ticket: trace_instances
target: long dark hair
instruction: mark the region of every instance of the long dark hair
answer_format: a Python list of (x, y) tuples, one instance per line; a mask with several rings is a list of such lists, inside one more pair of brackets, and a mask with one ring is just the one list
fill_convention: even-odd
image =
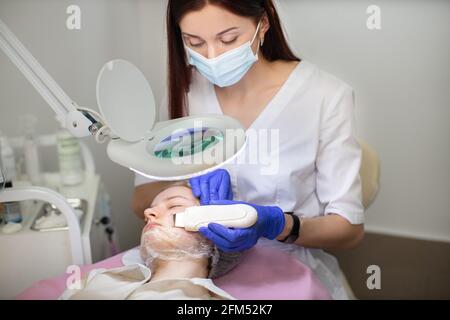
[(269, 61), (281, 60), (290, 61), (300, 61), (300, 59), (294, 55), (288, 45), (282, 29), (278, 13), (272, 0), (169, 0), (166, 14), (168, 53), (168, 70), (169, 74), (168, 79), (168, 99), (169, 115), (171, 119), (182, 117), (188, 115), (188, 103), (187, 94), (189, 91), (192, 75), (192, 68), (188, 63), (182, 39), (181, 31), (179, 23), (183, 16), (189, 12), (200, 10), (207, 4), (218, 5), (237, 15), (247, 17), (253, 17), (256, 24), (263, 16), (266, 12), (270, 26), (266, 33), (264, 43), (261, 51), (264, 57)]

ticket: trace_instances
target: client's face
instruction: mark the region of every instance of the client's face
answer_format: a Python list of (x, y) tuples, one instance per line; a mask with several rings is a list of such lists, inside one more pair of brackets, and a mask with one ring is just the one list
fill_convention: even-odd
[(198, 199), (194, 197), (190, 188), (183, 186), (174, 186), (166, 189), (157, 195), (149, 208), (144, 211), (145, 219), (147, 223), (143, 230), (141, 240), (141, 253), (143, 257), (150, 256), (154, 258), (169, 259), (174, 259), (190, 257), (202, 257), (212, 248), (210, 242), (198, 233), (187, 232), (185, 229), (174, 227), (174, 214), (182, 212), (189, 207), (199, 205)]
[(173, 186), (164, 190), (155, 197), (150, 207), (144, 211), (145, 220), (147, 224), (144, 228), (144, 232), (154, 227), (158, 226), (173, 227), (174, 223), (173, 215), (182, 212), (188, 207), (199, 205), (199, 201), (194, 196), (190, 188), (183, 186)]

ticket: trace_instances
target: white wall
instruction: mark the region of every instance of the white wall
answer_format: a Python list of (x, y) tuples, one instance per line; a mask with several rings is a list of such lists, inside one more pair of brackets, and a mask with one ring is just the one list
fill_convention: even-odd
[[(356, 89), (358, 130), (361, 137), (370, 143), (378, 152), (381, 162), (381, 189), (377, 200), (367, 212), (367, 229), (383, 232), (429, 239), (438, 239), (450, 241), (450, 128), (448, 124), (450, 115), (450, 1), (314, 1), (278, 0), (279, 5), (290, 40), (297, 53), (351, 84)], [(381, 8), (382, 30), (372, 32), (366, 28), (366, 8), (373, 3)]]
[[(377, 200), (367, 212), (367, 229), (428, 239), (450, 240), (450, 108), (450, 51), (450, 1), (320, 1), (278, 0), (278, 7), (292, 46), (299, 55), (349, 83), (356, 89), (358, 131), (378, 152), (381, 162), (381, 190)], [(0, 16), (73, 99), (80, 104), (95, 107), (95, 83), (97, 72), (108, 59), (120, 57), (130, 60), (144, 71), (159, 102), (165, 85), (165, 61), (166, 47), (164, 29), (165, 1), (97, 0), (93, 1), (39, 0), (0, 0)], [(18, 127), (8, 118), (27, 112), (39, 113), (42, 133), (54, 132), (56, 126), (49, 108), (4, 55), (0, 52), (0, 129), (10, 134), (18, 134)], [(140, 225), (128, 207), (132, 192), (132, 174), (107, 159), (104, 146), (96, 146), (90, 138), (89, 143), (94, 152), (98, 168), (112, 196), (115, 217), (123, 249), (137, 244)], [(79, 4), (82, 10), (82, 31), (65, 30), (65, 8), (70, 4)], [(372, 4), (380, 5), (382, 16), (382, 31), (369, 31), (366, 27), (366, 8)]]

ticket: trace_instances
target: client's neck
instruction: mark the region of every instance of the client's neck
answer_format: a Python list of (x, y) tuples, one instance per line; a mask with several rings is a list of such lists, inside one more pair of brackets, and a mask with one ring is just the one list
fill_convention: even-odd
[(175, 260), (162, 260), (158, 259), (155, 262), (155, 266), (154, 271), (151, 277), (151, 281), (170, 279), (179, 278), (207, 278), (208, 272), (208, 258), (202, 258), (200, 259), (188, 259), (179, 261)]

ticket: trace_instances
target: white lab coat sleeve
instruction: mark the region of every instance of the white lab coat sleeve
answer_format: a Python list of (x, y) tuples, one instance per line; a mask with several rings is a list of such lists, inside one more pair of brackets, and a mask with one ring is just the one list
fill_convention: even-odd
[(317, 178), (316, 185), (318, 198), (325, 206), (324, 214), (337, 214), (345, 218), (352, 224), (364, 224), (364, 209), (362, 203), (362, 195), (360, 175), (361, 157), (362, 159), (361, 148), (355, 136), (356, 130), (354, 113), (355, 99), (353, 89), (347, 85), (342, 85), (332, 100), (326, 105), (322, 105), (323, 110), (321, 115), (320, 134), (318, 152), (316, 160)]
[[(167, 93), (166, 91), (161, 101), (157, 115), (158, 121), (164, 121), (169, 120), (168, 102), (168, 98)], [(135, 187), (142, 185), (147, 183), (156, 182), (156, 180), (148, 178), (140, 174), (136, 173), (135, 172), (135, 176), (134, 183)]]

